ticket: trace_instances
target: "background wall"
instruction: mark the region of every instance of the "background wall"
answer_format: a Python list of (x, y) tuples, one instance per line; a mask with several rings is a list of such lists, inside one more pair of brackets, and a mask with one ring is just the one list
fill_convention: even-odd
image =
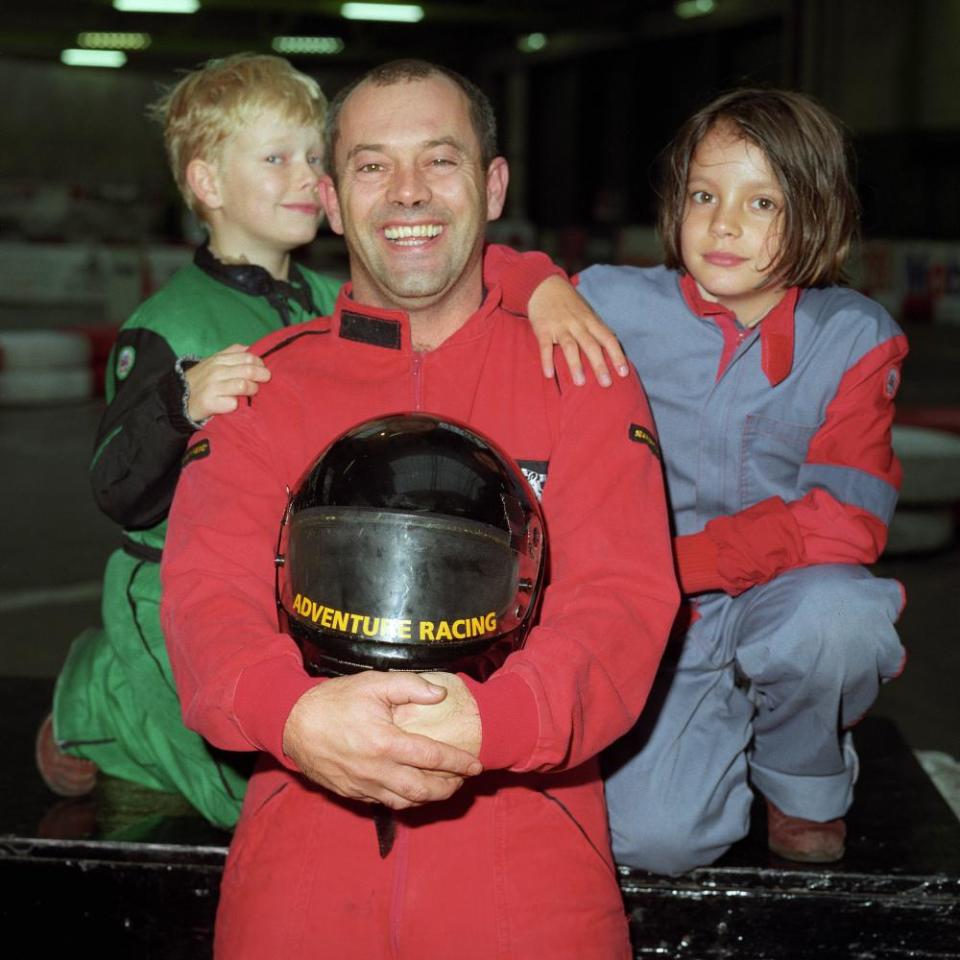
[[(333, 57), (292, 57), (297, 66), (316, 76), (329, 93), (371, 64), (399, 55), (426, 56), (458, 68), (487, 87), (498, 107), (504, 151), (515, 166), (510, 215), (543, 228), (607, 229), (651, 220), (650, 163), (686, 114), (720, 90), (740, 83), (785, 84), (817, 95), (849, 125), (858, 143), (867, 235), (951, 240), (960, 221), (960, 178), (955, 176), (960, 134), (957, 51), (960, 40), (960, 1), (949, 0), (718, 0), (711, 15), (680, 20), (670, 0), (623, 2), (472, 2), (425, 4), (426, 18), (416, 25), (350, 24), (333, 16), (338, 5), (296, 0), (207, 0), (200, 15), (172, 17), (116, 14), (105, 0), (38, 0), (0, 16), (0, 116), (5, 148), (0, 153), (0, 227), (8, 233), (43, 227), (19, 224), (8, 208), (53, 186), (65, 186), (69, 199), (114, 202), (147, 200), (153, 208), (139, 232), (175, 238), (180, 225), (157, 131), (144, 117), (145, 106), (181, 72), (209, 56), (246, 49), (269, 51), (273, 35), (307, 32), (342, 36), (344, 49)], [(79, 29), (151, 29), (154, 42), (119, 70), (70, 68), (59, 64), (60, 49), (75, 44)], [(541, 51), (525, 54), (516, 50), (517, 39), (537, 29), (549, 40)]]

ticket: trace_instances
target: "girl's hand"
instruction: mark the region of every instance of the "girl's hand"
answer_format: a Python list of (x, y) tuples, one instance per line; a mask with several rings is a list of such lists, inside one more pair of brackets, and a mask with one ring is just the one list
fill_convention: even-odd
[(234, 344), (206, 358), (183, 373), (189, 389), (189, 398), (186, 412), (191, 420), (199, 423), (216, 414), (231, 412), (237, 408), (240, 396), (251, 396), (257, 393), (260, 384), (270, 379), (271, 373), (260, 357), (248, 352), (246, 347), (240, 344)]
[(530, 323), (540, 346), (542, 367), (545, 377), (552, 378), (555, 374), (553, 358), (555, 344), (561, 348), (575, 385), (583, 385), (586, 381), (580, 352), (584, 353), (599, 383), (605, 387), (611, 384), (610, 367), (622, 377), (626, 377), (629, 371), (628, 362), (616, 337), (566, 279), (555, 275), (544, 280), (530, 297), (528, 309)]

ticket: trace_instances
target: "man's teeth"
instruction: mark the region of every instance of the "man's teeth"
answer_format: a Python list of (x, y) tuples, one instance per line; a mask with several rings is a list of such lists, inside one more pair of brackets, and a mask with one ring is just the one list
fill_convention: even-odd
[(392, 226), (384, 228), (384, 236), (391, 241), (418, 240), (431, 239), (443, 232), (443, 226), (439, 224), (418, 224), (414, 225)]

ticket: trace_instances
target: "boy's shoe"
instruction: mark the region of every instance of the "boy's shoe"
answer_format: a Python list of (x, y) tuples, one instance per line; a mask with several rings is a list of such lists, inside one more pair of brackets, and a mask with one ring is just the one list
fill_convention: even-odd
[(771, 851), (788, 860), (815, 863), (827, 863), (837, 861), (845, 855), (846, 822), (841, 818), (820, 822), (787, 815), (766, 798), (768, 821), (768, 845)]
[(44, 814), (37, 826), (37, 836), (44, 839), (73, 840), (88, 839), (96, 835), (98, 807), (97, 799), (91, 796), (85, 796), (58, 800)]
[(37, 769), (48, 788), (57, 795), (65, 797), (76, 797), (86, 795), (92, 791), (96, 783), (98, 768), (94, 762), (67, 754), (60, 750), (54, 738), (52, 715), (48, 715), (40, 726), (36, 739), (35, 755)]

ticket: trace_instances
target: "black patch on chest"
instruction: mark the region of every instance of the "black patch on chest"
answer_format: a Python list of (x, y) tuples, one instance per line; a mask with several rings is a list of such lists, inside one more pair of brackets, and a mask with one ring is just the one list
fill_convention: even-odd
[(374, 317), (347, 311), (342, 311), (340, 317), (340, 337), (353, 341), (397, 350), (401, 349), (401, 324), (397, 321)]

